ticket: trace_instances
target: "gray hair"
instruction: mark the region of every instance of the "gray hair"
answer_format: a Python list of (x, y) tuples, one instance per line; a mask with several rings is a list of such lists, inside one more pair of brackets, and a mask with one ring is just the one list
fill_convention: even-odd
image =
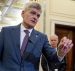
[(28, 2), (30, 3), (26, 3), (24, 9), (25, 11), (30, 9), (34, 8), (42, 12), (41, 5), (39, 3), (35, 2)]

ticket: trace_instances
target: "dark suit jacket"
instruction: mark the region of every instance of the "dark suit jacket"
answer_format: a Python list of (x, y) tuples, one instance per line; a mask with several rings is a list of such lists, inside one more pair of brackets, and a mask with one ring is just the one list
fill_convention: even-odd
[(42, 52), (43, 54), (47, 59), (49, 63), (49, 61), (57, 62), (58, 60), (55, 49), (49, 47), (52, 47), (50, 46), (48, 41), (47, 36), (33, 29), (33, 30), (30, 37), (28, 41), (27, 49), (24, 51), (24, 55), (23, 58), (21, 57), (20, 50), (20, 25), (16, 26), (10, 27), (7, 27), (3, 28), (0, 34), (0, 71), (38, 71), (39, 69), (39, 63)]
[(43, 71), (56, 71), (53, 69), (58, 69), (58, 71), (66, 71), (66, 59), (65, 58), (60, 62), (54, 63), (56, 62), (50, 62), (48, 65), (48, 62), (45, 57), (46, 56), (42, 55), (41, 62), (41, 64)]

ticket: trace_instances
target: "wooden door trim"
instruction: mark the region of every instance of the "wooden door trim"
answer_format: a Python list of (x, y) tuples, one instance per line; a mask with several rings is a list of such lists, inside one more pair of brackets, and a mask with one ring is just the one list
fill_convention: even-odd
[[(71, 30), (74, 33), (75, 32), (75, 26), (65, 26), (65, 25), (59, 25), (59, 24), (57, 24), (55, 25), (55, 31), (57, 29), (58, 31), (57, 32), (59, 34), (59, 37), (61, 33), (63, 35), (64, 33), (63, 32), (69, 32), (70, 33)], [(72, 71), (73, 70), (73, 66), (72, 65), (73, 65), (73, 56), (75, 53), (73, 54), (73, 51), (72, 50), (66, 55), (66, 61), (67, 61), (66, 71)], [(71, 56), (72, 58), (70, 58)], [(73, 48), (73, 49), (75, 49)], [(61, 32), (60, 31), (61, 31)], [(58, 32), (59, 32), (59, 33)], [(63, 33), (63, 34), (62, 33)], [(67, 33), (66, 33), (67, 34)], [(70, 36), (71, 36), (71, 35)], [(74, 36), (74, 35), (73, 35)], [(72, 38), (73, 39), (73, 38)], [(74, 43), (75, 44), (75, 43)], [(70, 62), (69, 62), (70, 61)]]

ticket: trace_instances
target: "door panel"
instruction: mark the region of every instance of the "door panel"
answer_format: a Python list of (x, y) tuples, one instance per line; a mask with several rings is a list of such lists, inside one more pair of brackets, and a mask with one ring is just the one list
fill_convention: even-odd
[[(55, 34), (57, 34), (59, 38), (60, 41), (61, 39), (61, 38), (65, 36), (69, 38), (70, 40), (71, 38), (74, 42), (75, 34), (74, 35), (75, 31), (74, 33), (75, 29), (74, 27), (70, 27), (61, 25), (55, 25)], [(73, 71), (73, 63), (74, 59), (73, 61), (74, 57), (75, 59), (74, 55), (75, 53), (74, 52), (75, 48), (72, 48), (66, 56), (66, 62), (67, 66), (66, 64), (66, 70), (64, 71)]]

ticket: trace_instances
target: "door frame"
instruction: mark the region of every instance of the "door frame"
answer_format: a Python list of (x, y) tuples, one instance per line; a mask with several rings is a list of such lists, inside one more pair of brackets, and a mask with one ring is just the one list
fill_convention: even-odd
[[(70, 27), (75, 27), (75, 23), (62, 21), (56, 20), (52, 20), (51, 23), (51, 34), (55, 34), (55, 29), (56, 25), (58, 25), (63, 26), (61, 25), (65, 26)], [(66, 71), (67, 71), (67, 70), (66, 69)]]
[(59, 20), (51, 19), (51, 20), (50, 24), (51, 22), (50, 32), (51, 34), (50, 35), (56, 34), (55, 33), (55, 25), (57, 24), (67, 26), (75, 27), (75, 23), (71, 22), (63, 21)]

